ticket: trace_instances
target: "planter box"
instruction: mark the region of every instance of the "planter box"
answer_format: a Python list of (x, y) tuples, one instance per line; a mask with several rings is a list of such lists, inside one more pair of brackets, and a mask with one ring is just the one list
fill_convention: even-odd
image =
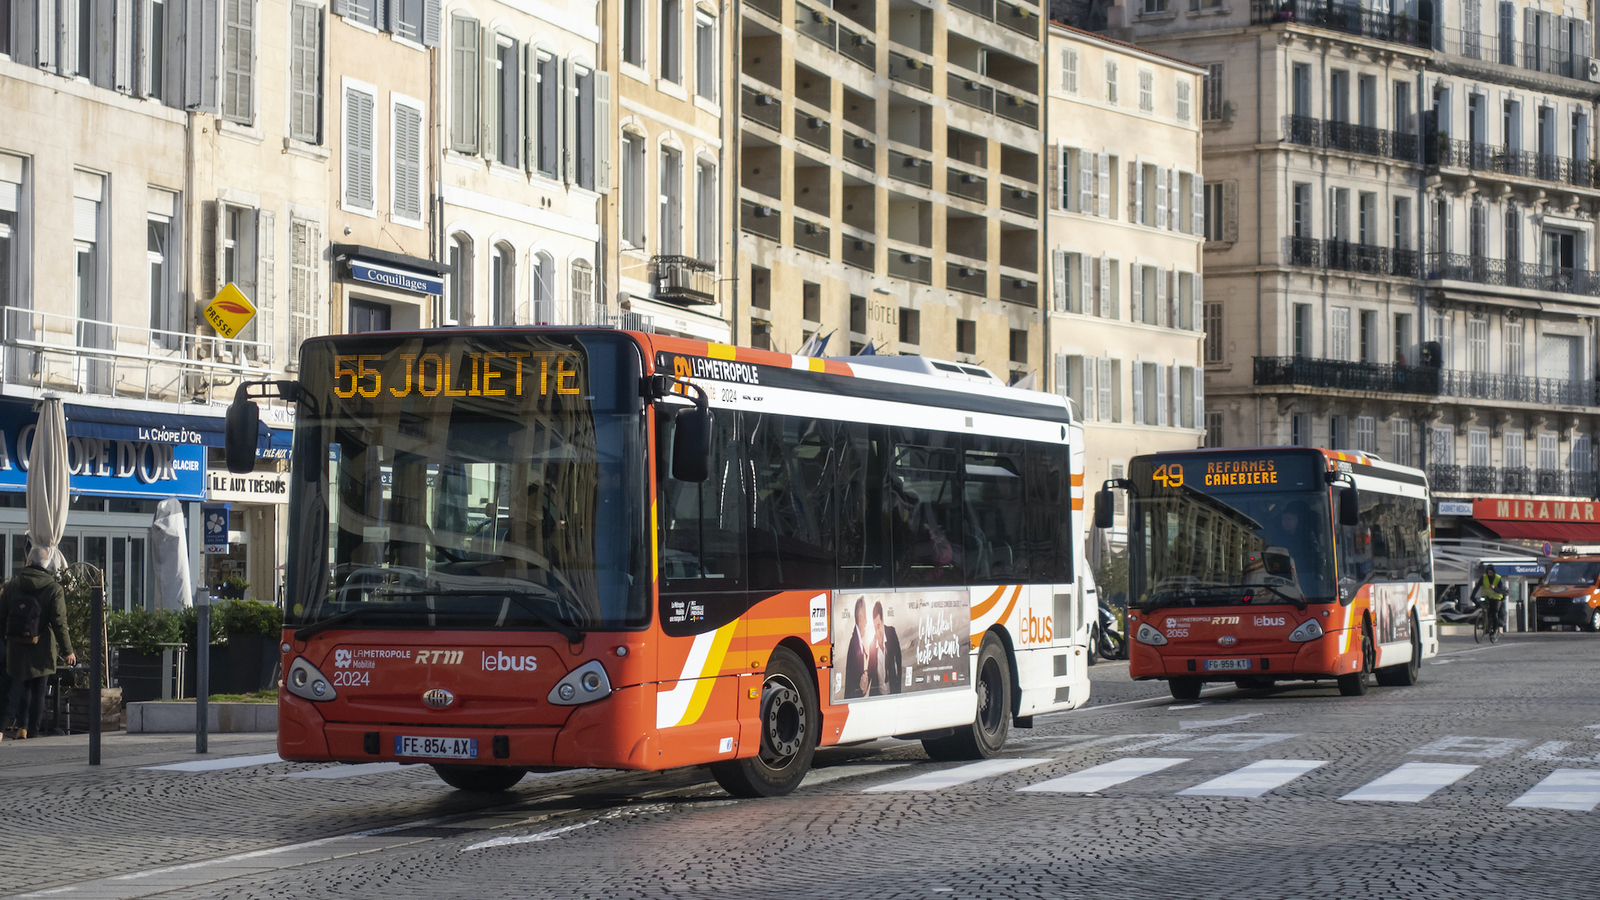
[(160, 699), (162, 682), (162, 655), (142, 653), (130, 647), (122, 647), (115, 650), (114, 676), (126, 702), (140, 702)]
[[(87, 733), (92, 727), (92, 692), (85, 688), (69, 688), (66, 693), (68, 732), (74, 734)], [(124, 725), (123, 694), (120, 688), (106, 688), (101, 691), (101, 731), (121, 731)]]
[[(195, 733), (195, 701), (158, 702), (127, 703), (127, 732), (132, 733)], [(208, 733), (275, 733), (277, 729), (278, 707), (275, 703), (214, 703), (208, 703), (207, 727)]]
[(275, 687), (278, 668), (280, 664), (279, 637), (274, 635), (240, 634), (229, 632), (228, 637), (228, 667), (225, 674), (216, 668), (217, 656), (213, 656), (213, 693), (227, 693), (246, 694)]

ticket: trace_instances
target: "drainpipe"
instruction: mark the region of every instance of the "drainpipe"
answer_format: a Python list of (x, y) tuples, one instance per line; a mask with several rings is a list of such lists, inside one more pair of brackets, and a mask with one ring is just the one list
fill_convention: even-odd
[[(720, 177), (730, 201), (725, 208), (728, 215), (726, 219), (731, 237), (728, 244), (729, 275), (718, 280), (729, 286), (728, 312), (731, 344), (740, 346), (739, 304), (740, 266), (740, 187), (742, 175), (742, 146), (739, 139), (741, 118), (737, 112), (731, 115), (727, 111), (742, 102), (741, 84), (742, 62), (742, 14), (743, 0), (731, 0), (732, 22), (725, 22), (722, 36), (724, 55), (733, 65), (723, 67), (723, 145), (719, 153)], [(732, 171), (726, 163), (731, 157)]]
[[(1260, 270), (1264, 262), (1264, 249), (1262, 243), (1264, 234), (1263, 219), (1263, 169), (1262, 155), (1258, 152), (1256, 156), (1257, 236), (1256, 290), (1257, 358), (1264, 352), (1264, 340), (1261, 324), (1263, 320), (1262, 292), (1263, 284), (1263, 274)], [(1264, 139), (1261, 117), (1263, 88), (1262, 83), (1262, 37), (1258, 34), (1256, 58), (1256, 103), (1258, 122), (1257, 146), (1260, 146)], [(1262, 419), (1263, 403), (1261, 396), (1256, 394), (1256, 446), (1262, 445), (1264, 436)], [(1253, 365), (1251, 377), (1253, 382)]]

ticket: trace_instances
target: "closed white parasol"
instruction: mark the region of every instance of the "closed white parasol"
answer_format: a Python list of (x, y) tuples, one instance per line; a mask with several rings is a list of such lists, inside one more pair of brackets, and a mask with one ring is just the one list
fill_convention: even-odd
[(64, 532), (69, 501), (69, 477), (64, 406), (59, 397), (48, 397), (42, 400), (29, 454), (26, 487), (28, 533), (32, 546), (48, 549), (51, 556), (51, 568), (58, 569), (66, 563), (59, 549)]
[(150, 533), (150, 541), (159, 607), (165, 609), (182, 609), (190, 604), (192, 594), (186, 528), (181, 504), (177, 499), (169, 498), (159, 502)]

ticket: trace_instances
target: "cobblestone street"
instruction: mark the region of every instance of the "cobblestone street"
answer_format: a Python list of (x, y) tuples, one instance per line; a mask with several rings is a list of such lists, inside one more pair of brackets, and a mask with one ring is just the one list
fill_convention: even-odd
[(789, 798), (733, 801), (700, 769), (653, 775), (601, 772), (531, 775), (509, 794), (491, 799), (452, 791), (425, 766), (311, 766), (277, 761), (270, 740), (219, 735), (207, 757), (195, 757), (189, 737), (111, 735), (99, 771), (83, 765), (85, 741), (76, 737), (0, 744), (0, 790), (5, 791), (0, 895), (69, 897), (546, 897), (937, 898), (1426, 896), (1433, 898), (1592, 896), (1594, 809), (1600, 801), (1600, 699), (1594, 691), (1592, 637), (1571, 635), (1511, 636), (1495, 647), (1449, 638), (1414, 688), (1374, 688), (1366, 697), (1341, 698), (1331, 684), (1256, 691), (1214, 687), (1192, 704), (1170, 700), (1162, 683), (1130, 683), (1122, 663), (1096, 665), (1092, 706), (1015, 731), (1002, 758), (973, 764), (930, 763), (918, 744), (892, 741), (821, 751), (807, 784)]

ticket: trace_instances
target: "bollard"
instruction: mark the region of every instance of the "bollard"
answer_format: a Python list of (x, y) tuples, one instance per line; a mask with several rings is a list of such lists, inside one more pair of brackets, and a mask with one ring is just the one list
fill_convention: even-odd
[(196, 696), (196, 753), (208, 753), (208, 731), (207, 727), (209, 690), (210, 658), (209, 649), (210, 599), (202, 589), (196, 592), (197, 632), (197, 648), (198, 654)]
[(105, 673), (105, 640), (104, 578), (101, 574), (100, 583), (91, 590), (90, 652), (91, 658), (91, 701), (89, 743), (89, 764), (97, 767), (101, 762), (102, 713), (102, 690)]

